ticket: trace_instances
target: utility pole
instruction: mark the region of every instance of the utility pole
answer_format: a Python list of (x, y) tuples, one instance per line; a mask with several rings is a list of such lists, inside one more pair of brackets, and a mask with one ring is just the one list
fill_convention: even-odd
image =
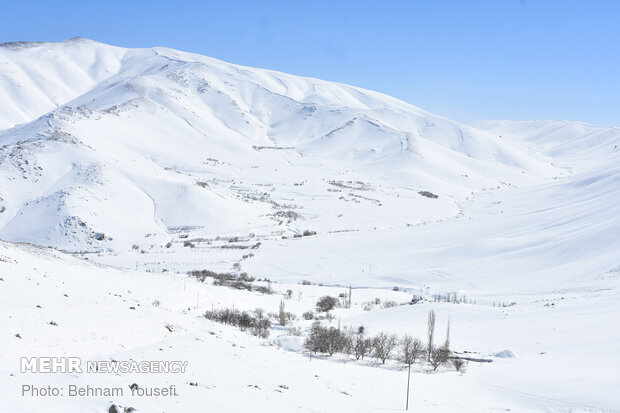
[(406, 406), (406, 410), (408, 410), (409, 400), (410, 383), (411, 365), (410, 363), (408, 366), (408, 372), (407, 389)]

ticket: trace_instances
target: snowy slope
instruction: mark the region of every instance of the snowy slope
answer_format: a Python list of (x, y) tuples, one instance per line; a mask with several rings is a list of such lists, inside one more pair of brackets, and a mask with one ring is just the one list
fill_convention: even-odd
[(618, 159), (618, 136), (620, 136), (620, 127), (602, 127), (581, 122), (540, 120), (536, 121), (481, 121), (473, 123), (472, 126), (485, 130), (491, 133), (496, 134), (512, 141), (519, 140), (535, 146), (542, 152), (556, 159), (570, 160), (575, 158), (583, 163), (589, 161), (593, 162), (590, 167), (596, 167), (597, 162), (600, 166), (601, 161), (595, 162), (600, 158), (613, 158)]
[[(459, 203), (460, 213), (456, 218), (379, 231), (361, 231), (352, 236), (342, 233), (296, 243), (267, 244), (260, 255), (243, 266), (252, 273), (267, 274), (283, 280), (294, 280), (301, 275), (328, 283), (355, 284), (363, 280), (364, 285), (387, 287), (393, 284), (405, 285), (420, 291), (429, 287), (436, 291), (449, 291), (503, 293), (606, 289), (618, 287), (615, 272), (620, 262), (620, 128), (598, 127), (577, 122), (557, 121), (512, 122), (508, 121), (484, 121), (473, 124), (503, 141), (523, 143), (533, 151), (552, 157), (554, 165), (566, 171), (568, 175), (540, 183), (521, 187), (505, 186), (484, 188)], [(309, 262), (296, 259), (309, 251), (319, 259)]]
[(125, 50), (78, 38), (59, 43), (16, 42), (0, 44), (0, 129), (5, 129), (21, 123), (30, 121), (52, 110), (81, 95), (119, 70)]
[[(20, 94), (20, 90), (5, 95), (18, 108), (35, 99), (36, 84), (73, 84), (75, 66), (91, 74), (81, 87), (53, 95), (55, 104), (63, 104), (37, 119), (32, 111), (30, 122), (1, 131), (0, 201), (5, 210), (0, 217), (0, 236), (8, 240), (40, 243), (71, 251), (128, 250), (149, 234), (151, 244), (161, 246), (171, 239), (171, 231), (180, 227), (202, 227), (202, 237), (261, 234), (290, 235), (308, 229), (319, 232), (342, 230), (361, 225), (367, 228), (449, 218), (459, 214), (457, 202), (473, 191), (489, 186), (530, 184), (563, 173), (548, 158), (532, 152), (520, 144), (508, 144), (488, 134), (426, 112), (391, 97), (353, 87), (229, 64), (201, 56), (162, 48), (125, 50), (81, 39), (57, 44), (35, 44), (28, 47), (3, 46), (5, 59), (36, 78), (35, 70), (48, 67), (42, 61), (54, 62), (53, 78), (39, 78)], [(22, 82), (19, 73), (3, 69), (6, 88)], [(281, 223), (279, 216), (296, 216), (308, 223)], [(430, 204), (419, 192), (428, 191), (441, 196)], [(15, 115), (2, 113), (4, 125), (15, 122)], [(325, 213), (337, 208), (343, 210), (338, 218)], [(51, 97), (47, 85), (36, 90)]]
[[(179, 411), (327, 412), (404, 411), (407, 369), (392, 360), (384, 366), (371, 359), (357, 361), (349, 357), (307, 357), (294, 345), (304, 338), (288, 335), (288, 328), (275, 327), (269, 339), (261, 339), (200, 317), (208, 309), (234, 306), (247, 311), (259, 307), (275, 312), (286, 289), (294, 289), (293, 299), (286, 301), (287, 310), (299, 315), (312, 307), (318, 295), (336, 295), (341, 289), (290, 284), (273, 284), (277, 295), (264, 295), (198, 283), (181, 275), (121, 271), (96, 265), (44, 248), (0, 242), (0, 302), (2, 306), (0, 368), (0, 394), (7, 411), (26, 412), (106, 411), (111, 404), (132, 407), (144, 412)], [(414, 365), (410, 407), (413, 411), (522, 412), (612, 412), (618, 409), (617, 376), (620, 360), (614, 348), (617, 332), (611, 327), (619, 322), (618, 290), (593, 293), (519, 296), (517, 306), (500, 308), (485, 304), (426, 303), (363, 311), (360, 303), (379, 297), (383, 300), (406, 300), (409, 294), (387, 290), (355, 289), (353, 308), (333, 311), (342, 327), (364, 325), (370, 333), (385, 331), (424, 337), (427, 309), (437, 311), (440, 338), (449, 317), (452, 327), (452, 348), (494, 361), (490, 363), (471, 363), (464, 375), (446, 369), (433, 373)], [(36, 374), (19, 372), (19, 356), (79, 356), (85, 361), (167, 360), (188, 362), (187, 370), (181, 374), (121, 373), (117, 374), (73, 373)], [(124, 388), (123, 396), (68, 397), (69, 385)], [(128, 387), (135, 382), (141, 387), (176, 387), (177, 397), (132, 397)], [(50, 385), (65, 389), (63, 397), (21, 396), (22, 384), (44, 387)], [(294, 324), (306, 330), (312, 321), (297, 320)]]
[[(352, 285), (353, 306), (332, 310), (333, 320), (321, 321), (334, 327), (365, 326), (370, 335), (383, 331), (425, 337), (427, 310), (437, 311), (440, 339), (449, 318), (453, 351), (488, 359), (493, 363), (470, 363), (464, 376), (444, 366), (432, 374), (424, 363), (414, 366), (411, 410), (428, 412), (597, 412), (620, 411), (617, 351), (620, 280), (620, 129), (562, 121), (482, 121), (466, 126), (384, 95), (350, 86), (235, 65), (171, 49), (121, 49), (81, 38), (58, 43), (13, 43), (0, 45), (0, 349), (0, 400), (14, 412), (105, 411), (113, 402), (145, 411), (347, 411), (403, 410), (406, 372), (395, 359), (381, 366), (373, 359), (359, 360), (345, 355), (309, 357), (299, 348), (313, 321), (301, 318), (324, 295), (337, 296)], [(190, 369), (183, 375), (20, 374), (18, 357), (36, 355), (75, 355), (94, 360), (188, 360)], [(19, 387), (26, 381), (45, 386), (52, 381), (58, 385), (177, 385), (179, 398), (22, 398)], [(201, 318), (206, 310), (225, 308), (277, 312), (282, 299), (296, 318), (285, 327), (274, 326), (267, 340)], [(199, 268), (272, 279), (273, 295), (197, 282), (185, 273)], [(433, 302), (435, 294), (467, 296), (468, 303)], [(418, 305), (406, 305), (413, 295), (425, 297)]]

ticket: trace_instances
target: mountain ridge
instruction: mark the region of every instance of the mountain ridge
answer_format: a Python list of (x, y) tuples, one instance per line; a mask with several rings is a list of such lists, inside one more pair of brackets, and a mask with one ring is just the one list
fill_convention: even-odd
[[(342, 176), (379, 182), (387, 176), (397, 198), (402, 185), (419, 187), (419, 192), (435, 185), (450, 188), (438, 203), (441, 218), (457, 214), (456, 200), (492, 182), (536, 182), (560, 173), (549, 160), (461, 124), (427, 112), (385, 95), (341, 84), (229, 64), (211, 58), (160, 47), (148, 49), (123, 49), (80, 38), (59, 43), (43, 43), (15, 54), (12, 64), (36, 80), (35, 62), (41, 72), (51, 60), (53, 80), (59, 78), (64, 85), (72, 82), (76, 66), (88, 74), (80, 88), (61, 89), (55, 98), (67, 97), (67, 102), (28, 122), (0, 131), (0, 142), (3, 146), (5, 184), (2, 193), (18, 194), (12, 202), (3, 201), (6, 211), (0, 218), (0, 235), (14, 241), (38, 242), (71, 251), (129, 248), (146, 234), (155, 233), (159, 245), (170, 241), (169, 227), (201, 225), (210, 228), (209, 234), (237, 232), (249, 227), (263, 228), (270, 208), (280, 207), (258, 200), (248, 209), (249, 199), (225, 183), (255, 173), (257, 168), (265, 171), (251, 191), (273, 180), (273, 174), (266, 169), (286, 170), (287, 175), (301, 181), (305, 172), (324, 183)], [(120, 224), (106, 221), (107, 209), (134, 215)], [(26, 236), (23, 232), (24, 219), (37, 221), (44, 228)], [(294, 226), (284, 229), (272, 228), (271, 233), (296, 233), (304, 229)], [(24, 182), (21, 190), (7, 182), (19, 174)], [(316, 187), (308, 194), (301, 194), (305, 202), (317, 198)], [(249, 217), (238, 225), (225, 225), (221, 222), (234, 222), (238, 216)], [(21, 100), (12, 95), (14, 101), (32, 101), (30, 88)], [(123, 206), (126, 198), (136, 205), (134, 213)], [(211, 187), (195, 185), (212, 179), (219, 182)], [(410, 198), (418, 212), (425, 201)], [(213, 159), (229, 171), (214, 171)], [(335, 230), (334, 224), (318, 225), (320, 230)], [(13, 72), (1, 71), (5, 85)], [(42, 95), (51, 95), (49, 87), (39, 86)], [(47, 83), (47, 79), (29, 83), (33, 87)], [(41, 174), (42, 164), (52, 169), (51, 173)], [(5, 113), (3, 123), (11, 123), (11, 113)], [(56, 216), (49, 223), (35, 217)], [(36, 159), (52, 155), (51, 162)], [(395, 201), (390, 209), (399, 210)]]

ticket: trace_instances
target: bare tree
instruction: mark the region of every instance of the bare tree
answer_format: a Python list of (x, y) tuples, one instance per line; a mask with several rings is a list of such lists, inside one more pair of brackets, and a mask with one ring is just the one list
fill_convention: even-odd
[(352, 288), (350, 285), (349, 289), (348, 300), (347, 308), (351, 308), (351, 300), (352, 292)]
[(400, 350), (399, 359), (402, 363), (409, 365), (413, 364), (424, 355), (425, 351), (424, 347), (421, 340), (417, 338), (414, 338), (406, 334), (401, 340), (400, 346)]
[(431, 356), (429, 361), (434, 371), (440, 366), (448, 363), (450, 354), (450, 350), (442, 346), (443, 347), (434, 347), (431, 351)]
[(446, 339), (444, 345), (445, 348), (448, 349), (450, 348), (450, 319), (448, 319), (446, 335)]
[(311, 353), (323, 352), (324, 348), (323, 337), (321, 333), (323, 328), (320, 324), (320, 322), (316, 321), (312, 325), (310, 334), (306, 338), (304, 342), (304, 348)]
[(281, 300), (279, 306), (279, 313), (278, 318), (279, 316), (279, 322), (280, 326), (285, 326), (286, 324), (286, 315), (284, 302), (285, 301)]
[(327, 352), (330, 356), (336, 353), (345, 353), (349, 346), (349, 342), (350, 338), (348, 334), (334, 327), (330, 327), (327, 331)]
[(316, 302), (317, 311), (322, 312), (327, 312), (333, 309), (338, 303), (338, 299), (334, 297), (328, 296), (323, 296)]
[(408, 373), (406, 399), (406, 410), (408, 410), (409, 402), (409, 395), (411, 372), (411, 365), (418, 359), (423, 357), (425, 353), (424, 347), (420, 339), (405, 335), (401, 341), (400, 353), (399, 357), (400, 361), (408, 365)]
[(428, 338), (428, 361), (432, 360), (431, 359), (431, 354), (433, 350), (434, 335), (436, 318), (434, 310), (430, 310), (428, 314), (428, 322), (427, 320), (428, 326), (427, 332)]
[(353, 329), (350, 327), (346, 328), (346, 327), (341, 330), (342, 336), (342, 347), (340, 351), (344, 354), (349, 355), (354, 352), (354, 338)]
[(374, 356), (378, 359), (382, 361), (382, 364), (384, 364), (396, 346), (397, 340), (397, 335), (389, 335), (383, 332), (382, 332), (375, 336), (373, 340)]
[(353, 348), (356, 360), (362, 359), (372, 351), (372, 340), (366, 337), (363, 331), (357, 333), (353, 339)]
[(326, 353), (330, 356), (337, 352), (345, 351), (350, 345), (350, 338), (348, 334), (332, 327), (328, 328), (321, 326), (319, 322), (315, 322), (312, 326), (310, 335), (306, 339), (303, 346), (312, 353), (318, 353), (316, 352)]

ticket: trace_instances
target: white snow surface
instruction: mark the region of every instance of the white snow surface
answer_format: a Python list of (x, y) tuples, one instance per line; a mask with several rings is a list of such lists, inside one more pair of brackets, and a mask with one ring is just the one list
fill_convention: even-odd
[[(353, 307), (335, 309), (328, 325), (412, 335), (425, 340), (427, 310), (436, 310), (441, 341), (449, 318), (453, 351), (493, 362), (470, 362), (464, 375), (447, 368), (432, 373), (422, 364), (414, 367), (410, 410), (429, 412), (597, 412), (620, 411), (620, 357), (616, 351), (620, 321), (620, 129), (565, 121), (482, 121), (466, 125), (435, 115), (383, 94), (341, 84), (230, 64), (203, 56), (164, 48), (126, 49), (78, 38), (58, 43), (8, 43), (0, 45), (0, 240), (0, 410), (23, 412), (106, 411), (112, 403), (134, 407), (140, 412), (181, 411), (349, 412), (403, 410), (407, 370), (394, 359), (385, 364), (343, 356), (309, 358), (301, 346), (312, 322), (301, 318), (323, 294), (336, 296), (353, 286)], [(20, 356), (78, 356), (91, 360), (188, 360), (186, 374), (20, 374)], [(134, 382), (140, 385), (176, 385), (179, 397), (132, 397), (38, 398), (21, 396), (22, 384), (117, 386), (127, 389)], [(287, 289), (286, 309), (298, 317), (287, 327), (275, 326), (266, 340), (200, 317), (208, 309), (230, 307), (275, 312)], [(271, 279), (276, 294), (268, 295), (198, 282), (185, 273), (199, 268)], [(468, 303), (434, 302), (434, 294), (466, 296)], [(375, 300), (406, 304), (414, 294), (425, 299), (414, 305), (370, 305)]]

